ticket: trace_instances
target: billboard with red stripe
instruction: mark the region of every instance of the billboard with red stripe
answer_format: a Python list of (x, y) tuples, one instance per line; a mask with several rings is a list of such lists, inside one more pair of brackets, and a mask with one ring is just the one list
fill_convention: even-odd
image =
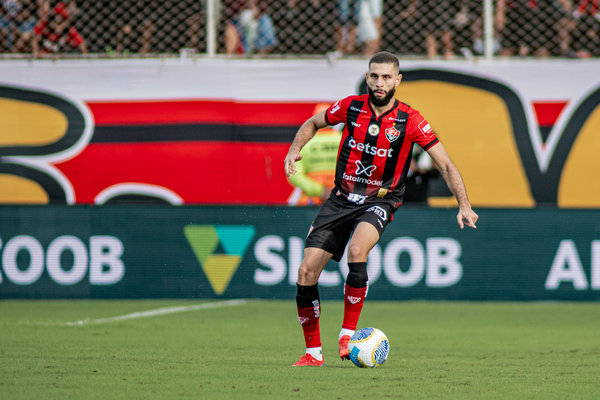
[[(342, 60), (333, 65), (321, 60), (103, 60), (99, 61), (11, 62), (0, 64), (0, 204), (91, 204), (157, 202), (176, 204), (286, 205), (294, 189), (283, 173), (283, 159), (299, 126), (320, 106), (363, 91), (367, 60)], [(473, 205), (480, 207), (533, 207), (544, 204), (565, 207), (600, 207), (600, 181), (590, 178), (600, 171), (597, 153), (600, 148), (600, 62), (554, 61), (539, 62), (527, 60), (489, 63), (401, 61), (402, 82), (395, 96), (422, 112), (464, 176)], [(431, 206), (451, 206), (455, 204), (449, 193), (440, 192), (427, 199)], [(556, 85), (547, 85), (563, 70), (569, 70)]]

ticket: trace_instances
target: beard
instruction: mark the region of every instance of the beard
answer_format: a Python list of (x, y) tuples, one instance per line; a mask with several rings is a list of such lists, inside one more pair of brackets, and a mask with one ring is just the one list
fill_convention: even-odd
[(368, 85), (367, 88), (370, 102), (376, 107), (383, 107), (387, 105), (394, 96), (395, 94), (395, 87), (388, 91), (383, 98), (380, 98), (376, 97), (374, 92)]

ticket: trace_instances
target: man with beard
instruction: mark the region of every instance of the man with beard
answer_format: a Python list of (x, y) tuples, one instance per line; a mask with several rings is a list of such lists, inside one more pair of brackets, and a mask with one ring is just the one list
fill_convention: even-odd
[(395, 99), (395, 89), (401, 82), (398, 59), (391, 53), (379, 52), (370, 59), (366, 79), (368, 94), (348, 97), (335, 103), (326, 110), (307, 120), (299, 129), (284, 161), (286, 176), (296, 173), (295, 163), (301, 159), (300, 151), (314, 136), (318, 129), (343, 122), (345, 126), (338, 152), (335, 176), (335, 186), (311, 226), (305, 244), (304, 257), (298, 271), (297, 292), (296, 297), (298, 316), (305, 337), (306, 353), (292, 366), (323, 366), (319, 322), (321, 308), (317, 284), (320, 275), (329, 260), (341, 261), (347, 243), (347, 254), (349, 271), (344, 288), (344, 316), (339, 338), (339, 353), (342, 360), (349, 359), (348, 343), (356, 328), (368, 289), (367, 262), (368, 254), (384, 232), (386, 225), (392, 221), (393, 214), (402, 204), (405, 187), (404, 182), (410, 165), (413, 142), (419, 144), (432, 158), (459, 204), (457, 222), (461, 229), (466, 225), (474, 229), (478, 216), (471, 208), (461, 175), (425, 119), (417, 111)]

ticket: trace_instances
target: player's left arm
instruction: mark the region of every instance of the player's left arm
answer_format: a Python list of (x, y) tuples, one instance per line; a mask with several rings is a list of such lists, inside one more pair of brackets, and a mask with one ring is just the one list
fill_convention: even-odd
[(436, 164), (449, 188), (457, 200), (459, 205), (459, 211), (457, 217), (457, 222), (461, 229), (466, 225), (472, 228), (476, 228), (476, 223), (478, 219), (478, 215), (471, 209), (471, 205), (469, 201), (464, 183), (460, 173), (450, 158), (447, 152), (441, 143), (438, 143), (426, 150)]

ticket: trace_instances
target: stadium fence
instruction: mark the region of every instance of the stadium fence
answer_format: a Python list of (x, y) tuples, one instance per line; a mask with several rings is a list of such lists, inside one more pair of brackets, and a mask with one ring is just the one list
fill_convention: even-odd
[[(31, 58), (33, 40), (50, 42), (55, 39), (54, 51), (44, 51), (38, 57), (103, 57), (210, 56), (229, 55), (233, 57), (264, 56), (367, 56), (382, 48), (404, 57), (442, 58), (467, 57), (523, 56), (584, 58), (600, 56), (600, 13), (597, 0), (528, 1), (524, 0), (449, 0), (439, 1), (417, 0), (184, 0), (89, 1), (10, 0), (2, 2), (0, 17), (0, 56), (4, 58)], [(80, 46), (70, 47), (68, 32), (73, 27), (85, 43), (84, 55)], [(67, 19), (65, 31), (60, 31), (53, 22), (57, 15)], [(52, 39), (40, 34), (43, 21), (47, 21), (46, 29), (59, 34)]]

